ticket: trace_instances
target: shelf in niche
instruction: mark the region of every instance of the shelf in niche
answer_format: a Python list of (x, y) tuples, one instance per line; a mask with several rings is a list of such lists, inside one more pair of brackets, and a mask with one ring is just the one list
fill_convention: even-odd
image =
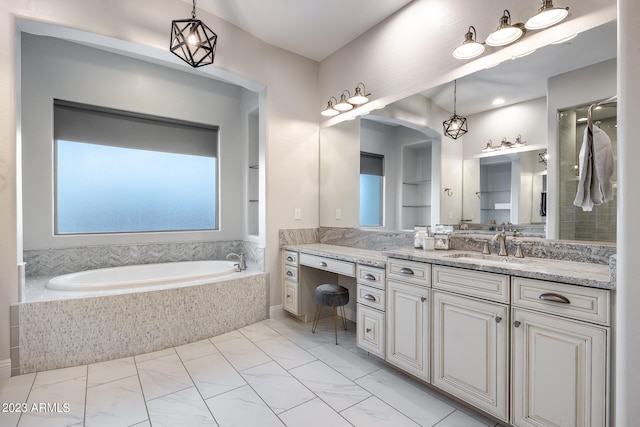
[(403, 184), (408, 185), (422, 185), (429, 184), (433, 181), (429, 180), (421, 180), (417, 181), (403, 181)]
[(259, 165), (249, 165), (249, 169), (257, 169), (255, 170), (259, 169)]
[(259, 200), (257, 199), (250, 199), (249, 202), (259, 202)]
[(426, 204), (424, 205), (404, 205), (401, 207), (406, 208), (430, 208), (431, 206), (430, 204)]

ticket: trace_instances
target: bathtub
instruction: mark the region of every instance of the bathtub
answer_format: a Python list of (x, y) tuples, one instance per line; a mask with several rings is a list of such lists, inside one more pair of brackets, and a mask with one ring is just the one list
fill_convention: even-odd
[(184, 262), (175, 262), (126, 266), (98, 269), (85, 271), (57, 276), (48, 281), (45, 288), (61, 291), (87, 291), (145, 287), (213, 278), (227, 275), (236, 271), (235, 263), (230, 261), (188, 261)]

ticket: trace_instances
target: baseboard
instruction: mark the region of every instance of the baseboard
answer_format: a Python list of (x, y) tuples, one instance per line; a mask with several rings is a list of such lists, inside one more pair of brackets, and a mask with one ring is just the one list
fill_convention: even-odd
[(270, 319), (287, 317), (285, 312), (284, 312), (282, 304), (278, 305), (272, 306), (269, 309), (269, 317)]
[(7, 359), (3, 360), (0, 360), (0, 378), (9, 378), (11, 375), (11, 359)]

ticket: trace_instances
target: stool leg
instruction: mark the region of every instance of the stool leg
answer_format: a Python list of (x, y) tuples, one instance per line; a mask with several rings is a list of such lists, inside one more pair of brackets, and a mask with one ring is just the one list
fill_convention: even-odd
[(337, 326), (337, 307), (334, 306), (333, 311), (334, 311), (333, 315), (334, 319), (334, 326), (336, 342), (336, 345), (338, 345), (338, 341)]
[(341, 306), (342, 317), (344, 330), (346, 331), (348, 329), (347, 326), (347, 321), (346, 317), (345, 308), (344, 306)]
[(312, 333), (315, 333), (320, 316), (322, 310), (322, 306), (321, 305), (317, 305), (312, 328)]

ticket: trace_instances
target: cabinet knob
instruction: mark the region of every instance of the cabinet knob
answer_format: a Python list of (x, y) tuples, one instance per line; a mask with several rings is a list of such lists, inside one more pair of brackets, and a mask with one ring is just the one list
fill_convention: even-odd
[(496, 316), (495, 319), (496, 323), (500, 323), (502, 321), (502, 317), (498, 316)]
[(521, 324), (521, 322), (516, 320), (515, 322), (514, 320), (514, 325), (517, 329)]
[(372, 329), (370, 328), (366, 328), (366, 332), (369, 333), (370, 333)]
[(426, 301), (426, 297), (422, 296), (421, 297), (421, 302), (425, 302)]

